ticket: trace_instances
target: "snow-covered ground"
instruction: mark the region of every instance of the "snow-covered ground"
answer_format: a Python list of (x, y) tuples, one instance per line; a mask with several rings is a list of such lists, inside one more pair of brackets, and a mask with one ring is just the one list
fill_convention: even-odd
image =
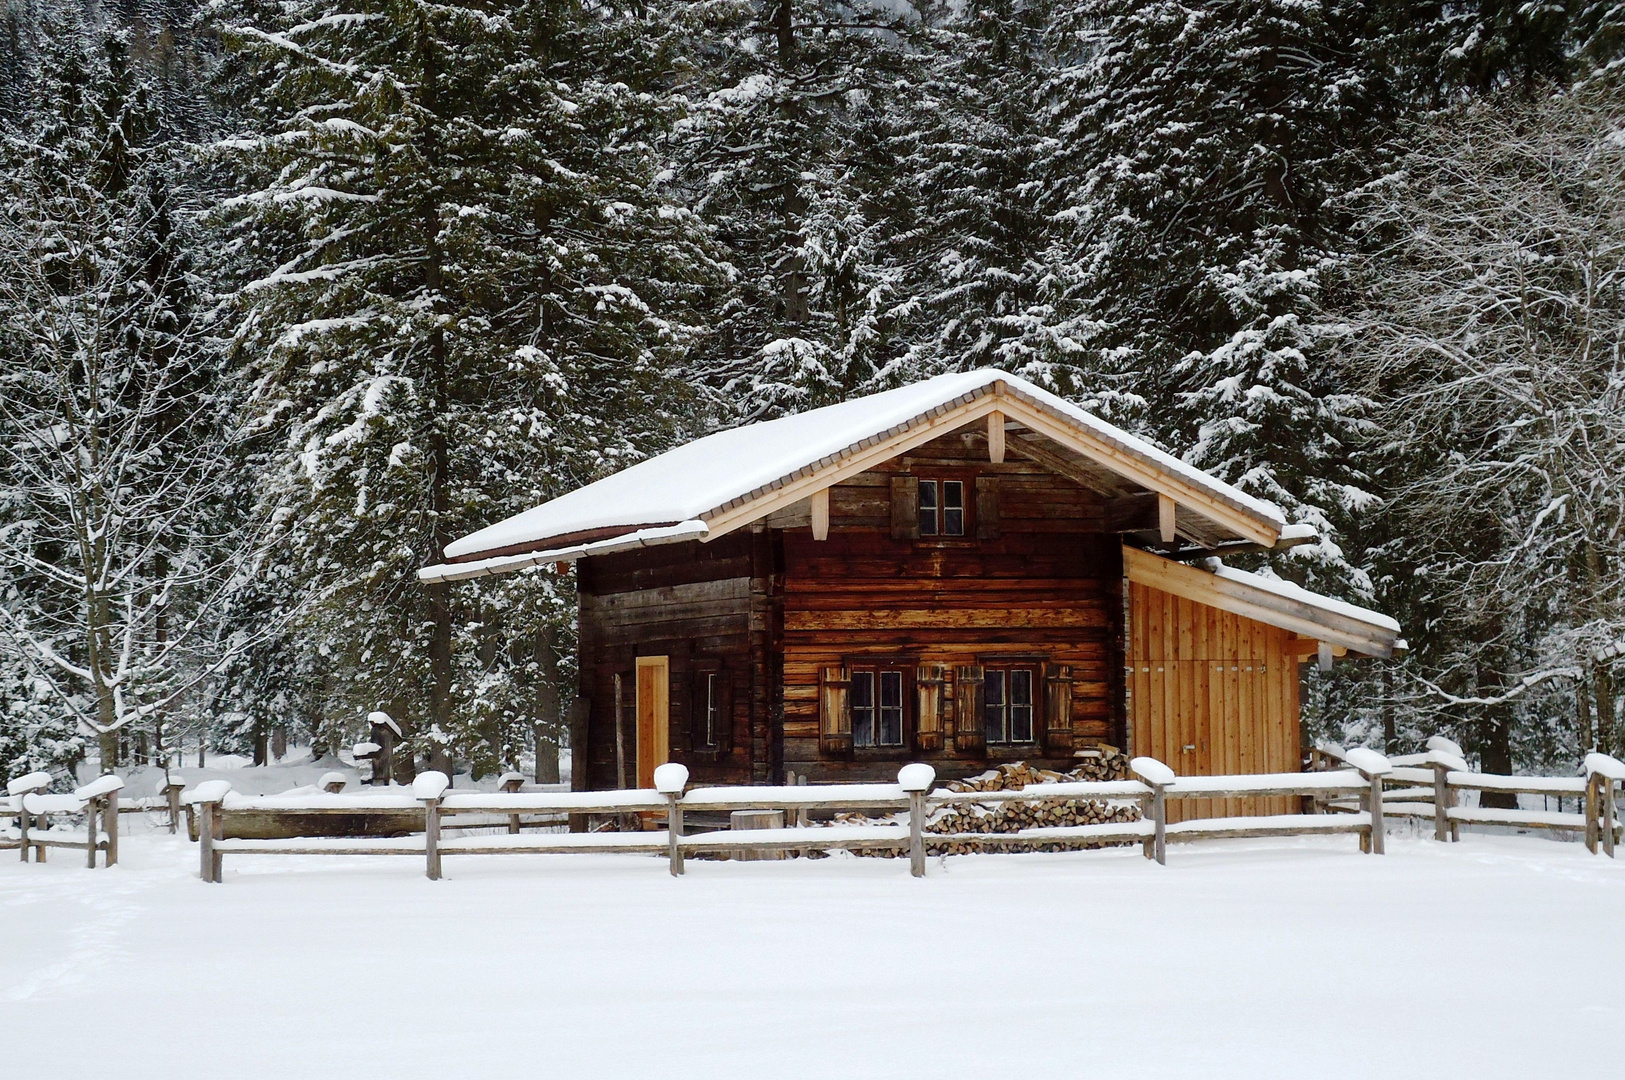
[(861, 1077), (1362, 1077), (1386, 1074), (1523, 1078), (1610, 1073), (1619, 1066), (1625, 1018), (1617, 975), (1625, 964), (1625, 865), (1543, 837), (1468, 835), (1456, 846), (1396, 833), (1385, 857), (1360, 856), (1353, 838), (1218, 842), (1173, 848), (1163, 869), (1126, 850), (932, 860), (925, 880), (910, 879), (904, 861), (845, 857), (753, 863), (690, 862), (687, 877), (671, 879), (662, 860), (633, 856), (448, 857), (446, 880), (429, 882), (416, 858), (227, 857), (223, 886), (198, 882), (196, 847), (134, 821), (116, 869), (88, 871), (66, 850), (42, 867), (0, 854), (0, 1010), (13, 1021), (0, 1061), (5, 1076), (450, 1077), (856, 1078)]

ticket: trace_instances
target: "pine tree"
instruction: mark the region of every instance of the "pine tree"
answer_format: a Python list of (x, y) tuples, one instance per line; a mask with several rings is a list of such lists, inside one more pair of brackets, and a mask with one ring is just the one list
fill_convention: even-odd
[(51, 107), (25, 118), (5, 179), (0, 278), (0, 334), (11, 357), (0, 391), (0, 415), (6, 420), (0, 462), (9, 494), (0, 552), (16, 589), (0, 613), (7, 658), (24, 666), (32, 693), (49, 686), (53, 707), (99, 735), (102, 765), (117, 765), (124, 737), (159, 738), (165, 721), (217, 661), (213, 613), (233, 564), (232, 545), (211, 527), (209, 494), (220, 478), (225, 435), (215, 359), (195, 319), (198, 288), (184, 251), (191, 238), (172, 206), (187, 193), (177, 178), (169, 136), (144, 71), (131, 60), (126, 35), (87, 27), (71, 12), (41, 22), (38, 80)]
[(1385, 79), (1362, 50), (1365, 7), (1357, 4), (1304, 5), (1234, 0), (1189, 5), (1106, 1), (1071, 7), (1051, 29), (1053, 48), (1072, 61), (1056, 70), (1044, 88), (1055, 150), (1041, 168), (1059, 190), (1057, 260), (1077, 268), (1070, 295), (1101, 327), (1097, 340), (1103, 367), (1147, 397), (1161, 440), (1187, 450), (1188, 459), (1321, 529), (1326, 540), (1275, 565), (1314, 587), (1355, 595), (1369, 594), (1369, 582), (1335, 542), (1350, 513), (1373, 502), (1366, 478), (1351, 457), (1365, 427), (1365, 404), (1341, 385), (1322, 357), (1331, 328), (1316, 316), (1323, 278), (1347, 234), (1334, 199), (1366, 178), (1389, 106)]
[[(447, 8), (418, 2), (238, 12), (226, 35), (242, 52), (230, 77), (258, 89), (252, 128), (223, 145), (244, 187), (223, 209), (249, 277), (235, 292), (244, 323), (236, 345), (256, 384), (248, 409), (263, 440), (268, 499), (277, 505), (292, 590), (328, 590), (302, 636), (327, 673), (328, 697), (354, 718), (377, 706), (410, 723), (423, 754), (453, 750), (484, 768), (496, 762), (481, 686), (458, 658), (458, 641), (493, 623), (484, 609), (507, 591), (419, 586), (414, 574), (457, 536), (664, 448), (704, 419), (682, 365), (698, 334), (689, 310), (721, 278), (695, 216), (659, 195), (653, 145), (671, 119), (660, 96), (629, 85), (662, 57), (638, 55), (650, 28), (628, 14), (605, 18), (563, 0), (534, 0), (519, 7)], [(522, 618), (502, 623), (511, 636), (537, 630)]]

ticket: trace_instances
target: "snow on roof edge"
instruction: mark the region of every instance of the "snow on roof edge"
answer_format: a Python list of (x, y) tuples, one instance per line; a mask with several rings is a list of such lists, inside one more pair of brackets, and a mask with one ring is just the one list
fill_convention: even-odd
[(1218, 577), (1336, 613), (1360, 622), (1387, 630), (1397, 635), (1402, 630), (1398, 621), (1382, 613), (1305, 589), (1293, 582), (1238, 569), (1224, 565), (1220, 559), (1207, 559), (1207, 569)]
[[(639, 531), (674, 520), (683, 523), (740, 506), (960, 406), (1002, 391), (1205, 491), (1235, 509), (1281, 529), (1289, 527), (1279, 507), (1244, 492), (1026, 380), (994, 368), (945, 375), (814, 410), (719, 431), (684, 444), (453, 541), (444, 551), (445, 560), (458, 560), (585, 530), (618, 527)], [(422, 580), (453, 580), (532, 565), (522, 561), (498, 564), (498, 558), (527, 559), (528, 554), (493, 557), (479, 561), (490, 566), (479, 574), (450, 574), (444, 566), (425, 568), (436, 575)], [(533, 562), (558, 560), (557, 554)]]

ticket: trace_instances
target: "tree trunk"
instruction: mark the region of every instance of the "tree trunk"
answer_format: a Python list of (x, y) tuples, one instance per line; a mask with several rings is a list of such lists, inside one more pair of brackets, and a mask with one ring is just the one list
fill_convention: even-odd
[(1597, 712), (1596, 745), (1602, 753), (1612, 754), (1616, 751), (1615, 738), (1616, 721), (1611, 666), (1607, 663), (1594, 664), (1592, 681)]
[[(437, 321), (428, 335), (430, 500), (432, 512), (430, 557), (438, 560), (451, 540), (450, 501), (450, 460), (447, 427), (449, 412), (449, 385), (447, 346), (443, 327)], [(431, 720), (445, 732), (452, 732), (453, 614), (448, 584), (426, 585), (431, 629), (429, 649), (431, 668)], [(424, 254), (422, 282), (435, 317), (443, 312), (442, 254), (439, 243), (438, 205), (431, 196), (421, 207)], [(429, 26), (420, 17), (419, 36), (423, 105), (432, 116), (438, 110), (438, 63)], [(425, 132), (424, 152), (427, 168), (438, 175), (438, 146), (432, 125)]]
[(1379, 690), (1385, 754), (1395, 754), (1397, 739), (1395, 713), (1391, 692), (1390, 661), (1378, 661)]
[(1576, 681), (1576, 710), (1577, 738), (1581, 757), (1595, 748), (1591, 718), (1591, 706), (1587, 680), (1584, 671), (1584, 664), (1582, 660), (1580, 677)]
[(538, 671), (533, 718), (533, 739), (535, 751), (534, 780), (538, 783), (559, 783), (559, 729), (561, 717), (560, 706), (561, 699), (554, 631), (552, 627), (545, 627), (535, 636), (534, 653)]

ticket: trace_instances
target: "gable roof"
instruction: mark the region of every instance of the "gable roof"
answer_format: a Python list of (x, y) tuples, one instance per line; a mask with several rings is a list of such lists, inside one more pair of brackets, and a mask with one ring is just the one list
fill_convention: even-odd
[(998, 411), (1088, 468), (1102, 469), (1141, 488), (1162, 493), (1210, 525), (1215, 535), (1273, 546), (1288, 527), (1281, 510), (1209, 475), (1030, 382), (995, 369), (940, 376), (911, 385), (795, 415), (716, 432), (454, 541), (445, 550), (446, 563), (419, 571), (425, 581), (454, 580), (627, 548), (719, 536), (956, 428)]

